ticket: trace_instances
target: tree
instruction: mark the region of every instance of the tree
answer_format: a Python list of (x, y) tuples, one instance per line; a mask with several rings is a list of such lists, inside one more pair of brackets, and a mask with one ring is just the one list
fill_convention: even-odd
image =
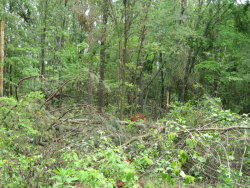
[(4, 74), (3, 76), (4, 72), (4, 37), (5, 25), (5, 21), (1, 21), (1, 26), (0, 41), (0, 97), (3, 97), (4, 93), (4, 84), (3, 86), (4, 80)]
[[(53, 96), (53, 101), (60, 101), (52, 104), (60, 106), (64, 103), (81, 102), (97, 107), (99, 112), (104, 112), (104, 108), (121, 118), (144, 112), (156, 117), (163, 115), (167, 111), (171, 103), (198, 99), (204, 95), (216, 96), (221, 98), (226, 108), (231, 108), (238, 112), (248, 112), (249, 101), (248, 76), (248, 65), (249, 53), (247, 53), (249, 37), (249, 3), (239, 4), (234, 1), (213, 1), (197, 0), (191, 1), (183, 0), (179, 1), (173, 0), (125, 0), (119, 1), (105, 0), (54, 0), (48, 1), (34, 0), (5, 0), (0, 2), (0, 15), (5, 17), (7, 34), (5, 50), (4, 89), (5, 95), (12, 96), (13, 91), (20, 80), (25, 80), (19, 87), (20, 94), (24, 94), (34, 91), (42, 90), (46, 96)], [(38, 79), (39, 75), (46, 75), (45, 79)], [(30, 76), (31, 79), (23, 79)]]
[(41, 38), (41, 50), (40, 54), (41, 70), (41, 75), (45, 75), (45, 63), (46, 65), (45, 56), (45, 52), (46, 38), (47, 26), (48, 10), (48, 2), (49, 4), (48, 0), (43, 0), (39, 3), (43, 4), (40, 6), (43, 7), (43, 11), (41, 15), (42, 19), (41, 21), (42, 25)]
[(99, 84), (99, 100), (98, 109), (101, 114), (103, 112), (104, 100), (104, 90), (105, 90), (104, 86), (105, 74), (106, 56), (106, 46), (107, 32), (108, 14), (108, 1), (104, 0), (103, 0), (102, 5), (102, 32), (100, 46), (100, 66), (99, 73), (100, 77)]

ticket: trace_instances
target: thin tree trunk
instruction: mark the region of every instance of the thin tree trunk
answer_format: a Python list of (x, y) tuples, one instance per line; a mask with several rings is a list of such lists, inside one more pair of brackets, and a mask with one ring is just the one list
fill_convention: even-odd
[(103, 7), (102, 24), (103, 29), (102, 34), (101, 44), (100, 55), (100, 68), (99, 72), (100, 76), (99, 87), (99, 93), (98, 109), (99, 113), (101, 113), (103, 112), (104, 100), (104, 85), (105, 73), (106, 55), (106, 35), (106, 27), (108, 19), (108, 4), (107, 0), (103, 0)]
[(40, 57), (41, 69), (41, 75), (45, 75), (45, 42), (46, 38), (47, 24), (47, 20), (48, 4), (48, 0), (45, 1), (44, 11), (43, 28), (41, 36), (41, 53)]
[[(161, 105), (159, 105), (163, 108), (165, 104), (164, 105), (165, 97), (165, 93), (164, 80), (165, 82), (164, 77), (164, 71), (162, 70), (164, 70), (162, 67), (161, 72), (161, 100), (160, 98)], [(163, 64), (163, 56), (161, 52), (160, 55), (160, 63)]]
[(184, 76), (182, 84), (181, 92), (180, 96), (180, 100), (181, 102), (185, 102), (186, 97), (187, 89), (188, 80), (191, 69), (192, 64), (194, 63), (193, 60), (194, 60), (192, 56), (192, 49), (190, 49), (188, 55), (188, 57), (186, 65), (184, 72)]
[(93, 35), (90, 33), (88, 40), (88, 42), (92, 47), (90, 48), (90, 52), (92, 53), (89, 60), (89, 64), (88, 77), (88, 92), (87, 101), (88, 105), (92, 106), (93, 104), (93, 100), (94, 96), (93, 98), (94, 86), (94, 68), (93, 59), (95, 55), (96, 51), (95, 51)]
[(93, 81), (94, 83), (93, 79), (94, 69), (92, 60), (90, 60), (89, 65), (89, 71), (88, 75), (89, 73), (88, 84), (88, 95), (87, 99), (88, 105), (93, 105), (93, 92), (94, 88)]
[(12, 82), (13, 81), (12, 76), (12, 68), (13, 70), (12, 65), (11, 63), (9, 66), (9, 83), (10, 81), (9, 86), (9, 96), (12, 96), (13, 95), (13, 91)]
[(182, 84), (180, 98), (180, 102), (185, 102), (186, 96), (186, 95), (187, 91), (186, 93), (188, 80), (189, 73), (187, 71), (188, 67), (187, 69), (188, 66), (188, 64), (185, 69), (183, 83)]
[(172, 90), (171, 87), (169, 87), (167, 88), (166, 99), (166, 106), (165, 107), (168, 112), (171, 107), (171, 94)]
[(187, 0), (180, 0), (181, 10), (180, 15), (180, 19), (179, 23), (181, 24), (184, 23), (184, 16), (186, 12), (187, 4)]
[[(63, 50), (64, 46), (65, 39), (64, 34), (64, 32), (62, 34), (61, 33), (60, 42), (60, 50)], [(62, 106), (63, 90), (61, 87), (59, 94), (58, 105), (60, 107)], [(59, 70), (59, 82), (61, 82), (62, 78), (63, 71), (62, 73), (63, 65), (63, 63), (61, 66), (61, 70)], [(65, 14), (63, 19), (62, 26), (62, 30), (64, 31), (64, 28), (65, 30), (66, 20), (66, 16)], [(69, 0), (65, 0), (64, 2), (64, 6), (66, 9), (68, 1)]]
[(139, 85), (140, 83), (139, 88), (140, 88), (139, 95), (139, 103), (140, 109), (142, 113), (144, 112), (144, 108), (145, 100), (144, 102), (145, 94), (145, 80), (143, 75), (141, 75), (140, 77), (140, 81)]
[[(190, 48), (188, 52), (187, 62), (185, 68), (184, 72), (184, 76), (181, 88), (181, 91), (179, 99), (181, 102), (185, 102), (187, 94), (187, 87), (188, 81), (190, 74), (192, 71), (194, 67), (196, 59), (196, 57), (201, 49), (202, 48), (198, 46), (195, 48)], [(198, 3), (199, 3), (198, 13), (198, 17), (195, 24), (195, 29), (193, 30), (197, 31), (199, 29), (200, 23), (202, 19), (203, 13), (202, 11), (203, 1), (199, 1)], [(181, 4), (182, 9), (181, 11), (181, 15), (182, 17), (184, 13), (187, 6), (187, 1), (185, 0), (181, 0), (182, 3)]]
[[(94, 24), (96, 15), (95, 14), (94, 7), (95, 9), (94, 4), (91, 4), (91, 2), (84, 1), (83, 4), (83, 6), (84, 12), (80, 11), (76, 11), (79, 23), (84, 30), (88, 35), (86, 40), (89, 45), (89, 50), (88, 48), (90, 55), (88, 61), (88, 69), (89, 67), (88, 74), (88, 90), (87, 101), (88, 105), (93, 105), (93, 101), (94, 83), (94, 69), (93, 58), (95, 55), (96, 51), (95, 47), (96, 41), (94, 35)], [(88, 9), (90, 14), (86, 15), (86, 11)], [(89, 7), (87, 9), (86, 8), (86, 7)]]
[[(189, 55), (188, 58), (184, 71), (184, 76), (181, 87), (180, 92), (179, 99), (182, 103), (183, 101), (184, 103), (185, 99), (187, 84), (189, 75), (188, 71), (189, 73)], [(187, 4), (186, 0), (180, 0), (181, 11), (180, 12), (180, 19), (179, 24), (183, 24), (184, 22), (184, 16), (186, 9)], [(188, 52), (191, 53), (191, 50)]]
[(5, 21), (1, 21), (1, 38), (0, 42), (1, 40), (0, 45), (0, 97), (3, 97), (4, 93), (4, 35), (5, 25)]
[[(142, 23), (141, 33), (139, 47), (137, 57), (137, 65), (136, 70), (139, 66), (143, 67), (144, 65), (145, 60), (142, 60), (141, 55), (143, 51), (144, 43), (146, 37), (146, 33), (147, 29), (146, 23), (148, 16), (149, 9), (151, 5), (151, 0), (149, 2), (145, 4), (145, 14), (142, 19), (141, 23)], [(143, 69), (141, 69), (139, 80), (139, 84), (138, 82), (139, 88), (139, 95), (137, 91), (136, 93), (136, 97), (138, 94), (139, 98), (138, 103), (140, 107), (141, 112), (143, 113), (144, 111), (144, 96), (145, 98), (144, 89), (145, 85), (143, 84), (145, 83), (144, 80), (145, 80), (144, 77)], [(137, 103), (135, 103), (135, 110), (137, 105)], [(137, 73), (137, 70), (136, 71)]]
[(41, 55), (40, 59), (41, 63), (41, 75), (45, 75), (45, 43), (46, 33), (45, 35), (46, 30), (44, 26), (43, 31), (43, 32), (41, 36)]
[(120, 78), (121, 82), (120, 91), (121, 89), (120, 98), (120, 119), (123, 119), (124, 114), (125, 102), (126, 89), (125, 86), (126, 77), (125, 68), (128, 61), (128, 41), (129, 23), (129, 10), (128, 12), (129, 5), (128, 0), (124, 0), (123, 2), (124, 6), (124, 15), (125, 19), (124, 26), (124, 40), (122, 54), (122, 59), (120, 65)]

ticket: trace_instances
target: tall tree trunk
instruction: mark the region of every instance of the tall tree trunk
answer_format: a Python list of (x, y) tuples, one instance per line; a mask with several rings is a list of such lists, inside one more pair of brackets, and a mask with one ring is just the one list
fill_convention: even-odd
[[(60, 50), (62, 51), (64, 47), (65, 38), (64, 33), (65, 32), (62, 32), (60, 38)], [(63, 92), (63, 88), (60, 88), (59, 94), (58, 105), (60, 107), (62, 106)], [(61, 82), (62, 78), (62, 73), (63, 75), (62, 68), (63, 70), (63, 64), (62, 64), (60, 69), (62, 70), (60, 70), (59, 71), (59, 83)], [(62, 31), (64, 31), (66, 24), (66, 16), (65, 14), (63, 19), (62, 26)], [(64, 4), (65, 9), (67, 6), (68, 0), (66, 0), (63, 2)]]
[(4, 93), (4, 35), (5, 25), (5, 21), (1, 21), (1, 34), (0, 38), (1, 36), (0, 43), (0, 97), (3, 97)]
[[(160, 100), (161, 104), (160, 105), (163, 109), (165, 105), (165, 103), (164, 105), (165, 99), (165, 85), (164, 80), (165, 82), (164, 77), (164, 70), (162, 67), (161, 72), (161, 96)], [(163, 56), (161, 52), (160, 54), (160, 58), (159, 59), (161, 64), (163, 65)]]
[[(94, 43), (93, 35), (90, 33), (89, 32), (88, 43), (89, 45), (90, 43), (90, 53), (91, 53), (88, 64), (89, 64), (88, 77), (88, 90), (87, 101), (88, 105), (92, 106), (93, 104), (93, 100), (94, 96), (93, 98), (94, 86), (94, 62), (93, 62), (95, 54), (96, 54), (95, 50)], [(90, 109), (91, 111), (91, 108)]]
[(184, 76), (181, 90), (180, 99), (181, 102), (185, 102), (186, 97), (187, 93), (187, 87), (188, 81), (190, 74), (192, 71), (195, 63), (196, 55), (198, 55), (198, 51), (197, 50), (194, 56), (193, 51), (193, 49), (190, 49), (188, 53), (188, 56), (186, 66), (184, 72)]
[(167, 88), (166, 101), (166, 106), (165, 106), (168, 111), (171, 106), (171, 87), (169, 87)]
[(89, 73), (88, 82), (88, 94), (87, 101), (88, 105), (92, 106), (93, 104), (93, 93), (94, 87), (93, 83), (94, 85), (93, 81), (94, 82), (93, 78), (94, 74), (93, 76), (94, 72), (93, 62), (94, 61), (90, 60), (89, 65), (89, 70), (88, 75)]
[[(187, 56), (189, 56), (188, 58), (184, 72), (183, 83), (182, 81), (181, 91), (180, 98), (180, 102), (185, 102), (186, 92), (188, 80), (189, 74), (189, 69), (190, 65), (188, 64), (190, 64), (189, 60), (190, 58), (190, 54)], [(191, 53), (191, 50), (188, 52)]]
[(187, 4), (187, 0), (180, 0), (181, 11), (180, 12), (180, 19), (179, 23), (182, 24), (184, 21), (184, 17), (186, 13)]
[[(87, 34), (88, 35), (86, 40), (89, 45), (89, 49), (88, 50), (90, 54), (88, 61), (88, 69), (89, 67), (88, 74), (88, 90), (87, 101), (88, 105), (93, 105), (93, 101), (94, 83), (94, 70), (93, 57), (95, 56), (96, 50), (96, 40), (94, 35), (95, 29), (94, 31), (95, 26), (94, 22), (96, 21), (95, 19), (97, 16), (95, 12), (95, 8), (94, 4), (91, 4), (91, 2), (85, 1), (84, 0), (82, 5), (83, 5), (82, 9), (76, 10), (76, 14), (80, 25), (81, 25), (81, 27)], [(89, 11), (88, 16), (86, 13), (87, 9)], [(84, 11), (81, 10), (83, 9)]]
[(145, 100), (144, 102), (145, 94), (145, 80), (143, 75), (140, 76), (139, 90), (140, 88), (139, 95), (139, 102), (138, 100), (140, 108), (140, 109), (142, 113), (144, 112), (144, 108)]
[(88, 42), (90, 45), (90, 53), (92, 53), (91, 55), (88, 64), (89, 62), (88, 78), (88, 92), (87, 101), (88, 105), (92, 106), (93, 104), (93, 97), (94, 93), (93, 95), (94, 89), (94, 62), (93, 62), (95, 54), (96, 54), (94, 43), (94, 39), (92, 34), (90, 32), (89, 34)]
[(9, 65), (9, 74), (8, 72), (9, 76), (9, 83), (10, 81), (9, 86), (9, 96), (12, 96), (13, 95), (13, 91), (12, 82), (13, 81), (12, 76), (12, 68), (13, 70), (12, 66), (14, 65), (10, 64)]
[[(196, 59), (196, 57), (201, 49), (201, 47), (200, 46), (196, 46), (196, 48), (192, 47), (191, 46), (188, 52), (188, 55), (184, 72), (184, 75), (182, 83), (180, 96), (179, 99), (181, 102), (185, 102), (186, 97), (187, 93), (187, 86), (189, 77), (194, 67)], [(203, 5), (203, 1), (198, 0), (198, 16), (196, 21), (194, 30), (197, 31), (198, 31), (203, 14), (202, 9)], [(184, 13), (187, 6), (187, 0), (181, 0), (181, 7), (184, 7), (182, 11), (181, 9), (181, 15), (182, 17)]]
[(101, 113), (103, 112), (104, 100), (104, 85), (105, 73), (106, 55), (106, 39), (107, 35), (106, 31), (107, 29), (108, 13), (108, 2), (107, 0), (103, 0), (103, 6), (102, 25), (103, 28), (102, 29), (101, 47), (100, 52), (100, 67), (99, 71), (100, 77), (99, 85), (99, 89), (98, 98), (99, 96), (98, 105), (98, 109), (99, 113)]
[[(139, 43), (139, 47), (137, 57), (137, 65), (136, 70), (138, 67), (138, 66), (142, 67), (144, 66), (145, 58), (143, 60), (142, 55), (144, 44), (144, 42), (146, 37), (146, 33), (147, 29), (146, 22), (148, 18), (148, 15), (149, 9), (151, 5), (151, 0), (146, 3), (145, 4), (145, 14), (144, 14), (142, 19), (141, 22), (142, 23), (141, 34)], [(141, 69), (139, 80), (139, 84), (138, 82), (139, 88), (139, 95), (137, 91), (136, 93), (136, 97), (137, 95), (139, 96), (138, 103), (139, 104), (141, 112), (143, 113), (144, 111), (144, 96), (145, 98), (144, 89), (145, 85), (144, 84), (144, 76), (143, 69)], [(138, 105), (136, 105), (137, 103), (135, 103), (136, 107)]]
[(123, 45), (122, 56), (120, 64), (120, 78), (121, 82), (120, 91), (120, 119), (123, 119), (124, 113), (125, 104), (126, 86), (125, 88), (126, 75), (125, 68), (128, 61), (128, 42), (129, 24), (129, 13), (128, 8), (129, 10), (129, 4), (128, 0), (123, 0), (124, 8), (124, 16), (125, 20), (124, 25), (124, 34), (123, 32), (124, 41)]
[(41, 71), (41, 75), (45, 75), (45, 45), (46, 37), (47, 25), (47, 21), (48, 5), (48, 0), (45, 0), (44, 3), (44, 10), (43, 23), (43, 27), (41, 35), (41, 52), (40, 57)]

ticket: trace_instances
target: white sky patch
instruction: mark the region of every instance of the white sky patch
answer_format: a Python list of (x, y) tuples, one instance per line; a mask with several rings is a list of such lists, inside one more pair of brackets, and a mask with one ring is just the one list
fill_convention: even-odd
[(90, 9), (87, 9), (85, 13), (86, 16), (88, 16), (90, 12)]
[(156, 65), (158, 71), (160, 68), (160, 64), (157, 60)]
[(85, 48), (84, 50), (84, 54), (86, 54), (88, 52), (88, 48)]
[(248, 1), (246, 0), (237, 0), (237, 3), (242, 4), (246, 3)]

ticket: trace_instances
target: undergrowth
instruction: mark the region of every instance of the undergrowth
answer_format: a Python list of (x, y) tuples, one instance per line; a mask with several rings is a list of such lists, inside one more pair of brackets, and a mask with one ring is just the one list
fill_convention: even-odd
[(177, 105), (158, 122), (148, 122), (132, 123), (128, 121), (127, 125), (123, 125), (119, 121), (107, 114), (100, 115), (95, 113), (94, 109), (86, 105), (65, 106), (60, 108), (51, 110), (45, 109), (43, 97), (40, 93), (32, 93), (18, 102), (11, 98), (0, 98), (0, 121), (0, 187), (149, 187), (187, 187), (191, 185), (198, 187), (246, 187), (250, 185), (249, 152), (249, 115), (239, 115), (222, 109), (219, 99), (212, 99), (208, 98), (194, 104)]

